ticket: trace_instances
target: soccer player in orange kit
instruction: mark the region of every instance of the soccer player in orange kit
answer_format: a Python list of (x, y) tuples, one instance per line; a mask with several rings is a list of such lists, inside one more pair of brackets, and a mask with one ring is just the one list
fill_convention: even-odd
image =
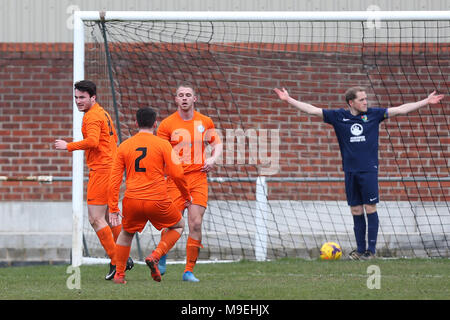
[[(222, 153), (223, 147), (212, 120), (194, 109), (194, 105), (197, 99), (194, 89), (189, 83), (183, 83), (177, 87), (175, 99), (177, 110), (161, 122), (158, 128), (157, 135), (171, 143), (174, 150), (180, 157), (193, 200), (191, 205), (188, 209), (188, 218), (189, 234), (186, 247), (186, 264), (182, 279), (191, 282), (199, 281), (192, 273), (198, 257), (200, 248), (202, 248), (202, 233), (201, 229), (203, 217), (207, 206), (208, 194), (207, 173), (213, 169), (217, 160)], [(182, 198), (173, 181), (169, 178), (167, 179), (169, 194), (180, 210), (184, 210)], [(162, 275), (165, 271), (165, 256), (163, 256), (159, 264)], [(212, 147), (211, 156), (206, 158), (205, 149), (209, 143)]]
[(138, 133), (120, 144), (113, 165), (110, 180), (109, 195), (110, 223), (115, 224), (119, 219), (118, 215), (120, 211), (118, 205), (120, 188), (124, 170), (126, 174), (126, 189), (122, 203), (123, 209), (122, 230), (118, 238), (116, 246), (116, 255), (117, 271), (114, 279), (114, 283), (126, 283), (125, 278), (126, 261), (129, 255), (134, 234), (142, 231), (149, 220), (157, 230), (164, 230), (157, 248), (144, 260), (151, 271), (152, 278), (157, 282), (161, 281), (161, 275), (158, 269), (158, 264), (160, 257), (166, 255), (179, 239), (184, 229), (185, 223), (181, 212), (168, 195), (165, 173), (169, 176), (179, 191), (183, 202), (183, 207), (189, 207), (191, 203), (191, 197), (181, 164), (170, 143), (152, 134), (156, 128), (156, 114), (154, 110), (148, 107), (139, 109), (136, 114), (136, 119), (139, 129)]
[[(61, 150), (67, 150), (70, 152), (77, 150), (85, 150), (86, 163), (89, 169), (89, 180), (87, 188), (87, 200), (89, 221), (111, 261), (110, 266), (110, 270), (104, 279), (110, 280), (114, 277), (115, 269), (114, 253), (115, 247), (115, 242), (121, 230), (121, 224), (109, 225), (106, 217), (108, 213), (107, 202), (108, 204), (108, 194), (104, 191), (108, 188), (111, 165), (116, 152), (118, 139), (113, 122), (109, 114), (97, 103), (96, 86), (92, 81), (86, 80), (82, 80), (74, 84), (75, 102), (79, 111), (84, 113), (81, 130), (83, 135), (83, 140), (76, 142), (67, 143), (66, 141), (57, 139), (54, 144), (56, 149)], [(127, 263), (127, 269), (130, 270), (134, 264), (130, 257)]]

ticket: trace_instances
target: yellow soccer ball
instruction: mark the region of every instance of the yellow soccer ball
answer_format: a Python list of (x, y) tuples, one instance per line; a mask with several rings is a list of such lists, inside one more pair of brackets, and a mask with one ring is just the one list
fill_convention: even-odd
[(320, 258), (324, 260), (335, 260), (339, 259), (342, 255), (342, 250), (339, 244), (338, 244), (334, 242), (328, 242), (324, 244), (323, 245), (320, 250)]

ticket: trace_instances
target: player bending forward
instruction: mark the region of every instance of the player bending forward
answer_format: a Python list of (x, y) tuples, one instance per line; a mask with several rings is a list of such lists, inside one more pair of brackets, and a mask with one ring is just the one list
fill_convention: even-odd
[[(334, 128), (339, 143), (345, 177), (345, 186), (347, 201), (353, 216), (355, 237), (357, 249), (352, 251), (349, 256), (352, 260), (371, 259), (375, 257), (379, 222), (376, 205), (379, 201), (378, 178), (378, 150), (379, 124), (385, 119), (400, 115), (405, 115), (429, 104), (436, 104), (445, 96), (437, 95), (433, 92), (425, 99), (417, 102), (404, 104), (398, 107), (382, 108), (367, 108), (367, 96), (364, 88), (354, 87), (346, 90), (345, 97), (348, 109), (325, 110), (291, 98), (285, 89), (274, 89), (279, 98), (305, 113), (323, 118), (324, 122), (331, 124)], [(366, 248), (366, 225), (367, 231), (368, 246)], [(367, 225), (364, 214), (364, 210), (367, 216)]]
[(114, 277), (114, 283), (125, 283), (125, 272), (127, 260), (129, 255), (134, 234), (142, 231), (148, 220), (158, 230), (166, 230), (161, 235), (161, 239), (156, 248), (145, 260), (151, 271), (152, 278), (156, 281), (161, 281), (161, 275), (158, 266), (159, 259), (173, 247), (180, 237), (184, 229), (185, 222), (180, 211), (174, 204), (168, 194), (165, 177), (165, 172), (169, 175), (179, 190), (185, 207), (189, 207), (191, 203), (191, 197), (182, 167), (169, 142), (157, 137), (153, 133), (156, 128), (156, 113), (149, 107), (139, 109), (136, 114), (136, 118), (139, 129), (138, 133), (120, 144), (112, 168), (110, 180), (109, 195), (110, 223), (118, 223), (120, 211), (118, 205), (120, 187), (124, 171), (126, 172), (126, 189), (122, 203), (122, 229), (116, 242), (116, 273)]

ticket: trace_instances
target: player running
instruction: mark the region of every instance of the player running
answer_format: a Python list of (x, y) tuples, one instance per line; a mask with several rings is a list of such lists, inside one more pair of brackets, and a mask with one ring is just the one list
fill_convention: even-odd
[(135, 135), (120, 144), (112, 167), (109, 191), (110, 223), (117, 223), (120, 211), (118, 205), (120, 188), (124, 171), (126, 175), (126, 189), (122, 203), (123, 208), (122, 230), (117, 240), (116, 249), (116, 273), (114, 277), (114, 283), (126, 283), (125, 278), (126, 262), (129, 255), (134, 234), (142, 231), (148, 220), (158, 230), (165, 228), (160, 241), (156, 248), (145, 260), (151, 271), (152, 278), (156, 281), (161, 281), (161, 275), (157, 265), (161, 256), (166, 255), (179, 239), (184, 229), (185, 222), (179, 209), (168, 196), (165, 171), (171, 179), (179, 192), (183, 207), (189, 207), (191, 203), (191, 197), (182, 167), (169, 142), (157, 137), (153, 133), (156, 128), (156, 113), (149, 107), (138, 109), (136, 116), (139, 132)]

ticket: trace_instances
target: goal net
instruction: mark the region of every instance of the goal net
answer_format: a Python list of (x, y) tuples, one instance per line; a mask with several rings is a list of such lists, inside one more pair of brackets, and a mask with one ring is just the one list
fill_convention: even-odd
[[(204, 16), (184, 12), (177, 16), (139, 13), (141, 18), (107, 14), (105, 19), (84, 19), (84, 78), (96, 81), (98, 88), (98, 101), (114, 117), (123, 141), (137, 132), (134, 118), (137, 108), (150, 106), (158, 112), (158, 122), (175, 111), (174, 92), (178, 83), (187, 81), (193, 84), (198, 95), (197, 110), (212, 118), (224, 144), (224, 152), (215, 170), (209, 174), (209, 200), (202, 227), (204, 247), (198, 260), (273, 259), (283, 257), (317, 258), (320, 246), (327, 241), (339, 242), (346, 254), (355, 248), (352, 217), (346, 201), (340, 151), (332, 127), (281, 102), (272, 89), (285, 87), (293, 98), (324, 108), (345, 108), (344, 92), (350, 87), (358, 85), (366, 88), (370, 106), (390, 107), (424, 99), (433, 91), (449, 94), (450, 22), (424, 14), (420, 18), (395, 17), (395, 12), (384, 18), (382, 12), (375, 16), (355, 15), (340, 20), (337, 15), (299, 13), (296, 19), (292, 13), (264, 13), (234, 13), (222, 18), (215, 13), (204, 12)], [(380, 225), (376, 254), (388, 257), (449, 257), (450, 228), (449, 131), (450, 107), (446, 98), (441, 103), (421, 109), (417, 112), (383, 121), (380, 128), (379, 171), (380, 202), (378, 206)], [(155, 247), (161, 236), (149, 223), (132, 247), (132, 258), (142, 259)], [(83, 224), (83, 256), (103, 257), (104, 252), (85, 216)], [(188, 228), (168, 256), (169, 260), (184, 260)]]

